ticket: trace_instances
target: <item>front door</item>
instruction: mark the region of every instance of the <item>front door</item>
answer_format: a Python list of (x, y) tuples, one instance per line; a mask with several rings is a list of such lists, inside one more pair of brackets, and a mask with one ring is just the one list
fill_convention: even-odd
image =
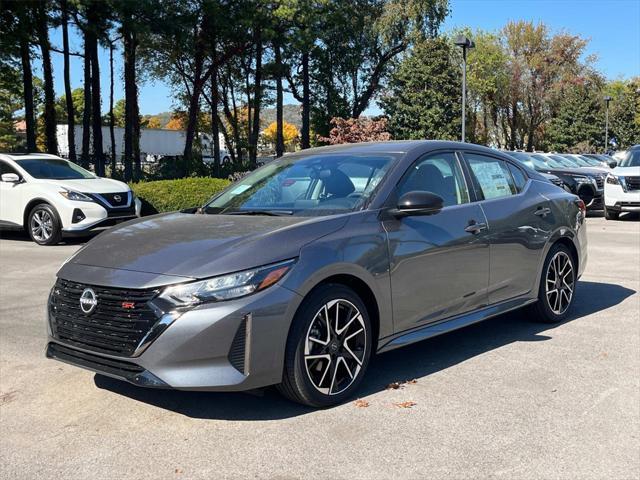
[[(12, 225), (22, 225), (23, 221), (22, 214), (22, 196), (24, 189), (24, 184), (19, 184), (8, 182), (0, 181), (0, 222), (5, 222)], [(21, 175), (10, 165), (4, 161), (0, 161), (0, 176), (5, 173), (13, 173), (19, 176)]]
[(487, 240), (486, 219), (478, 203), (470, 203), (469, 192), (458, 160), (453, 152), (431, 153), (416, 162), (404, 176), (397, 188), (396, 199), (408, 191), (420, 190), (435, 193), (444, 198), (444, 207), (435, 214), (385, 219), (383, 224), (387, 234), (390, 260), (391, 284), (395, 333), (407, 330), (475, 309), (487, 303), (487, 289), (489, 274), (489, 246)]

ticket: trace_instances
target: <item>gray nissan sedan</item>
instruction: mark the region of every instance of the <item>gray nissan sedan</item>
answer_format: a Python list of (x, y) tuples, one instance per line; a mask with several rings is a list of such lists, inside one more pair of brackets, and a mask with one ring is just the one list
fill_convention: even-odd
[(321, 408), (341, 402), (356, 393), (373, 355), (454, 330), (524, 306), (533, 318), (547, 322), (561, 322), (568, 314), (587, 255), (584, 202), (498, 151), (474, 145), (439, 141), (400, 141), (326, 147), (307, 150), (273, 161), (234, 184), (200, 208), (132, 220), (94, 238), (63, 265), (49, 297), (47, 356), (141, 386), (187, 390), (246, 390), (275, 384), (288, 399)]

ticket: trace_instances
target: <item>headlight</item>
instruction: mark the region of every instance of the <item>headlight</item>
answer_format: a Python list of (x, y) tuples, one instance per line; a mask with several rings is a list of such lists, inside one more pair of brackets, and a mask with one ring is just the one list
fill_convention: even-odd
[(93, 202), (92, 198), (82, 193), (66, 189), (64, 190), (59, 192), (62, 196), (69, 200), (76, 201)]
[(195, 282), (176, 285), (167, 288), (158, 296), (178, 306), (192, 306), (200, 303), (222, 301), (242, 297), (266, 289), (279, 281), (291, 268), (296, 260), (290, 260), (275, 264)]
[(619, 185), (624, 189), (626, 190), (626, 184), (624, 176), (618, 176), (611, 174), (607, 174), (606, 181), (606, 183), (614, 185)]
[(581, 184), (587, 184), (592, 183), (595, 181), (594, 180), (588, 177), (584, 176), (572, 176), (573, 179), (576, 183)]

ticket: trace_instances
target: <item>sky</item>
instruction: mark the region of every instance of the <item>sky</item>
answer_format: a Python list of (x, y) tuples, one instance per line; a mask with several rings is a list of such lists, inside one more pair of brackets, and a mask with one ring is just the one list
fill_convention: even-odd
[[(450, 0), (451, 12), (440, 31), (445, 32), (464, 27), (489, 31), (499, 30), (510, 20), (523, 20), (546, 23), (554, 32), (563, 31), (590, 39), (586, 53), (597, 55), (596, 67), (609, 79), (628, 78), (640, 75), (640, 0)], [(141, 114), (155, 114), (173, 110), (171, 87), (162, 82), (149, 80), (140, 85), (139, 98)], [(64, 94), (63, 73), (63, 59), (61, 54), (53, 53), (52, 57), (56, 95)], [(72, 56), (71, 75), (72, 88), (82, 87), (82, 58)], [(101, 85), (109, 86), (109, 52), (103, 49), (99, 54), (101, 70)], [(122, 57), (120, 52), (114, 52), (115, 77), (122, 78)], [(73, 32), (70, 36), (71, 50), (81, 51), (83, 41)], [(114, 96), (116, 101), (124, 97), (123, 81), (115, 81)], [(51, 32), (52, 43), (58, 48), (62, 45), (61, 30)], [(381, 113), (374, 103), (365, 114)], [(285, 103), (296, 103), (290, 95), (285, 95)], [(108, 99), (103, 96), (103, 110), (108, 110)], [(33, 64), (40, 77), (40, 66), (37, 61)]]

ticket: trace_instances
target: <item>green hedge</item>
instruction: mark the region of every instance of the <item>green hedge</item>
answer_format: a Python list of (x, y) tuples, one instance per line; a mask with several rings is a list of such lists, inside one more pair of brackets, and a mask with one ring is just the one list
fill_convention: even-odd
[(211, 196), (227, 187), (230, 183), (227, 179), (202, 177), (200, 178), (188, 178), (172, 180), (164, 180), (134, 183), (131, 187), (135, 194), (142, 202), (142, 215), (148, 215), (163, 212), (169, 212), (203, 205)]

